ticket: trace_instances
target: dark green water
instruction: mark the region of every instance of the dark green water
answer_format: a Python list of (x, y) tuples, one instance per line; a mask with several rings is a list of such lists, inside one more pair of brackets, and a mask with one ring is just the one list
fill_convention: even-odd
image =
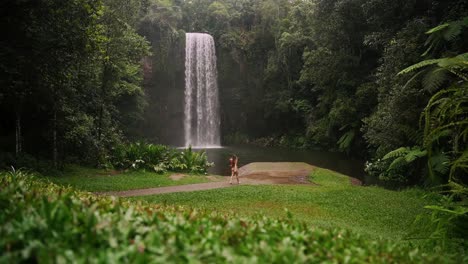
[(365, 181), (364, 162), (360, 160), (353, 159), (345, 155), (338, 153), (334, 153), (322, 151), (306, 150), (297, 150), (281, 148), (266, 148), (250, 146), (229, 146), (227, 147), (212, 149), (206, 149), (208, 160), (215, 163), (214, 167), (209, 169), (209, 173), (220, 175), (230, 175), (229, 158), (232, 154), (236, 154), (239, 158), (239, 167), (252, 162), (305, 162), (312, 165), (336, 171), (346, 175), (354, 177), (359, 179)]

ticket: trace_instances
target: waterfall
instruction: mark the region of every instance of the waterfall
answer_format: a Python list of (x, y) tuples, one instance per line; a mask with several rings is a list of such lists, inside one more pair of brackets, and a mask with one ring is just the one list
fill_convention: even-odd
[(217, 76), (215, 46), (213, 37), (211, 35), (202, 33), (186, 33), (185, 64), (185, 105), (184, 112), (185, 118), (184, 122), (185, 142), (185, 146), (202, 147), (215, 147), (220, 146), (220, 121)]

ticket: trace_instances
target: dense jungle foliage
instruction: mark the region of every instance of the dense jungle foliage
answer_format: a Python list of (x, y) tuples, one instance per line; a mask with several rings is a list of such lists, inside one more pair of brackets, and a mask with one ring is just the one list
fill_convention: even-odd
[(137, 139), (145, 139), (151, 142), (181, 145), (182, 132), (185, 32), (208, 32), (214, 36), (217, 47), (223, 138), (224, 144), (245, 143), (301, 148), (317, 148), (342, 152), (368, 160), (367, 173), (398, 184), (466, 182), (467, 147), (466, 99), (467, 95), (466, 74), (467, 23), (468, 4), (461, 0), (440, 1), (434, 0), (315, 0), (305, 1), (271, 0), (258, 1), (252, 0), (139, 0), (123, 1), (55, 0), (27, 1), (8, 0), (1, 3), (1, 26), (5, 31), (0, 40), (0, 100), (1, 118), (0, 143), (3, 153), (20, 157), (25, 154), (52, 160), (56, 168), (66, 162), (82, 162), (100, 166), (108, 162), (116, 145)]
[(432, 236), (443, 251), (450, 252), (450, 239), (455, 236), (458, 259), (422, 253), (406, 245), (370, 241), (348, 231), (313, 229), (293, 219), (231, 219), (226, 215), (167, 207), (162, 209), (136, 202), (121, 202), (56, 186), (20, 172), (0, 173), (0, 234), (1, 262), (16, 260), (47, 262), (51, 256), (58, 262), (93, 256), (104, 261), (146, 261), (148, 256), (159, 256), (158, 261), (179, 260), (258, 262), (327, 261), (332, 257), (339, 262), (465, 262), (468, 212), (468, 2), (464, 0), (32, 0), (2, 0), (0, 7), (0, 168), (27, 167), (49, 171), (63, 168), (69, 163), (126, 170), (139, 169), (158, 172), (173, 171), (204, 173), (210, 165), (204, 153), (188, 150), (176, 151), (160, 144), (182, 146), (185, 40), (185, 32), (206, 32), (214, 37), (216, 45), (223, 145), (245, 143), (270, 146), (338, 151), (366, 161), (366, 173), (395, 187), (420, 185), (443, 194), (441, 203), (425, 206), (431, 212)]

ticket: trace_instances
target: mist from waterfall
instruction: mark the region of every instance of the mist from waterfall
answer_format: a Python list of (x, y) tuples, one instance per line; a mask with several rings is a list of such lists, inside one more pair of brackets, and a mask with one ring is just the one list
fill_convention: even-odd
[(220, 147), (220, 121), (217, 76), (216, 59), (214, 39), (211, 35), (203, 33), (186, 33), (185, 64), (185, 97), (184, 120), (185, 146), (191, 146), (195, 148), (199, 148)]

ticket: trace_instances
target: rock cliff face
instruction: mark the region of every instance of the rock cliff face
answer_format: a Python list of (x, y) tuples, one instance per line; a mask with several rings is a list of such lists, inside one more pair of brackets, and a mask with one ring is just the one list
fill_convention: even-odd
[(145, 37), (152, 43), (152, 49), (153, 55), (144, 60), (144, 85), (148, 106), (146, 110), (144, 121), (141, 128), (142, 136), (151, 141), (176, 146), (182, 146), (184, 142), (184, 132), (183, 128), (184, 110), (184, 88), (185, 84), (184, 80), (185, 36), (185, 32), (182, 31), (168, 39), (163, 43), (161, 35), (153, 32)]

